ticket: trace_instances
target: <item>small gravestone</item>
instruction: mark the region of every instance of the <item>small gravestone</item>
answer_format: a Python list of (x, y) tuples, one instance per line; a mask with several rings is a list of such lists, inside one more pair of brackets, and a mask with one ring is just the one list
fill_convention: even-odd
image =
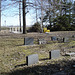
[(50, 59), (55, 59), (60, 57), (60, 50), (52, 50), (54, 51), (50, 51), (49, 54)]
[(75, 35), (72, 35), (72, 38), (75, 38)]
[(28, 66), (33, 64), (37, 63), (39, 59), (38, 58), (38, 54), (33, 54), (26, 57), (26, 62)]
[(42, 39), (39, 39), (38, 42), (40, 44), (46, 44), (46, 40)]
[(58, 36), (57, 40), (59, 43), (63, 42), (63, 38), (59, 37)]
[(31, 37), (25, 37), (24, 40), (24, 45), (33, 45), (34, 43), (34, 39)]
[(69, 42), (69, 38), (65, 37), (64, 39), (63, 37), (63, 42)]
[(53, 36), (51, 38), (52, 41), (56, 41), (57, 39), (57, 37)]

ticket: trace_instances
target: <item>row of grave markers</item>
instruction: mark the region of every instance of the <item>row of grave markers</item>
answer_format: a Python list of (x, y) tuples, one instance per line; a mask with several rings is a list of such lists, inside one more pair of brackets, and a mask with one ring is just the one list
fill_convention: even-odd
[[(33, 54), (26, 57), (26, 62), (28, 66), (36, 63), (39, 61), (38, 54)], [(60, 57), (60, 50), (53, 50), (49, 52), (49, 59), (56, 59)], [(30, 37), (26, 37), (25, 39), (24, 37), (24, 45), (33, 45), (34, 43), (34, 38)], [(46, 41), (43, 39), (39, 39), (38, 42), (39, 40), (39, 44), (46, 44)], [(51, 37), (51, 39), (52, 41), (59, 40), (59, 38), (53, 37)], [(63, 42), (68, 42), (69, 40), (69, 38), (63, 38)], [(75, 38), (75, 36), (72, 37)]]
[[(24, 40), (24, 45), (33, 45), (34, 43), (34, 38), (32, 37), (25, 37)], [(54, 36), (52, 38), (51, 36), (51, 41), (58, 41), (65, 42), (69, 42), (69, 38), (66, 37), (62, 38), (58, 38)], [(43, 39), (38, 39), (38, 43), (41, 44), (47, 44), (47, 41)], [(74, 37), (75, 37), (75, 36), (71, 36)]]
[[(39, 61), (38, 54), (33, 54), (26, 57), (26, 62), (28, 66), (36, 63)], [(52, 50), (54, 51), (50, 51), (49, 54), (49, 58), (51, 59), (55, 59), (60, 57), (60, 50)], [(34, 43), (34, 39), (31, 37), (27, 37), (25, 38), (24, 39), (24, 45), (33, 45)], [(44, 44), (47, 42), (43, 39), (40, 39), (38, 40), (42, 42), (40, 43), (39, 41), (39, 44)]]
[[(27, 66), (32, 65), (38, 62), (39, 60), (38, 54), (33, 54), (26, 57), (26, 64), (29, 65)], [(60, 50), (53, 50), (49, 52), (49, 59), (56, 59), (60, 57)]]

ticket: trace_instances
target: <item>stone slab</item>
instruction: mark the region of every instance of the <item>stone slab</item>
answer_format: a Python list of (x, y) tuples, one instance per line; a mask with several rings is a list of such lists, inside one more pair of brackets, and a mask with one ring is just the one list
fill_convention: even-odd
[(57, 40), (59, 43), (63, 42), (63, 38), (58, 37)]
[(73, 52), (71, 53), (67, 53), (64, 55), (69, 55), (70, 56), (75, 55), (75, 53)]
[(46, 44), (47, 43), (46, 40), (42, 39), (39, 39), (38, 42), (40, 44)]
[(55, 59), (60, 57), (60, 50), (52, 50), (54, 51), (50, 51), (49, 54), (49, 58), (51, 59)]
[(38, 59), (38, 54), (33, 54), (26, 57), (26, 62), (28, 66), (34, 64), (38, 62), (39, 58)]
[(69, 38), (65, 37), (64, 39), (63, 37), (63, 42), (69, 42)]
[(72, 35), (72, 38), (75, 38), (75, 35)]
[(24, 45), (33, 45), (34, 43), (34, 38), (30, 37), (25, 37), (24, 40)]
[(52, 41), (56, 41), (57, 39), (57, 37), (53, 36), (51, 38)]

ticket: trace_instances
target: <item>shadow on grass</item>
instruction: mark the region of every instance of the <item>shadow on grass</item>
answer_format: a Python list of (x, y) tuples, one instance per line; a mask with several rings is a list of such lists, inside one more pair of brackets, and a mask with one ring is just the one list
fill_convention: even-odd
[(15, 68), (20, 67), (22, 67), (28, 64), (19, 64), (21, 65), (16, 65)]
[[(55, 61), (55, 63), (52, 64), (52, 63), (50, 64), (50, 63), (44, 65), (38, 65), (36, 66), (36, 65), (35, 66), (27, 66), (23, 68), (18, 70), (20, 70), (12, 71), (11, 73), (7, 73), (7, 74), (1, 74), (1, 75), (75, 75), (75, 67), (72, 66), (75, 65), (75, 61), (74, 60), (68, 60), (68, 61), (62, 60), (62, 61)], [(25, 66), (26, 64), (18, 65), (18, 68), (19, 66)], [(58, 74), (58, 73), (61, 73), (61, 74)], [(15, 67), (16, 68), (16, 67)], [(62, 74), (63, 73), (63, 74)]]
[(40, 61), (51, 60), (49, 59), (51, 58), (47, 58), (43, 59), (38, 60)]
[(26, 46), (23, 44), (18, 44), (20, 45), (15, 45), (18, 46)]

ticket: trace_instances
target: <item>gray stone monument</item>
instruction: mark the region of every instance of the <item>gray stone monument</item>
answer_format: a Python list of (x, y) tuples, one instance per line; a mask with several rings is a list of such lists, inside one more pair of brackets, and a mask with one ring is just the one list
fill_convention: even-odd
[(42, 39), (39, 39), (38, 42), (40, 44), (46, 44), (47, 43), (46, 40)]
[(75, 38), (75, 35), (72, 35), (72, 38)]
[(53, 36), (51, 38), (52, 41), (56, 41), (57, 39), (57, 37)]
[(63, 37), (63, 42), (69, 42), (69, 38), (65, 37), (64, 39)]
[(38, 59), (38, 54), (33, 54), (26, 57), (26, 62), (28, 66), (34, 64), (38, 62), (39, 58)]
[(49, 54), (49, 58), (51, 59), (55, 59), (60, 57), (60, 50), (52, 50), (54, 51), (50, 51)]
[(34, 43), (34, 38), (30, 37), (25, 37), (24, 40), (24, 45), (33, 45)]

